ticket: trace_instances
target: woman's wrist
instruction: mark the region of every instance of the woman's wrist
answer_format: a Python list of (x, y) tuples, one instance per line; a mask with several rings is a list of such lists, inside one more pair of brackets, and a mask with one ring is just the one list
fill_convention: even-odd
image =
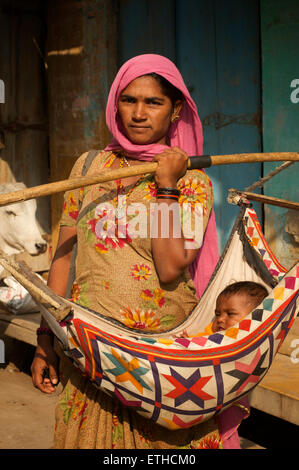
[(166, 182), (161, 181), (163, 182), (156, 183), (157, 189), (168, 188), (177, 189), (177, 182), (175, 181), (164, 181)]
[(41, 334), (37, 335), (37, 345), (43, 347), (53, 346), (54, 339), (54, 335), (48, 334)]
[(177, 184), (175, 183), (167, 182), (169, 183), (156, 184), (157, 188), (157, 189), (170, 188), (174, 189), (178, 189)]

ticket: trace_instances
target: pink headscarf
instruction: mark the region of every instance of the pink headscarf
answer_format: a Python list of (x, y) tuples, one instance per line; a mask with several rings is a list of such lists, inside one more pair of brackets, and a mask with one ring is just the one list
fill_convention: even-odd
[(154, 72), (162, 76), (183, 93), (185, 101), (180, 112), (180, 119), (171, 124), (169, 136), (171, 146), (177, 146), (184, 150), (189, 156), (202, 154), (203, 142), (202, 128), (195, 103), (192, 99), (180, 73), (176, 66), (167, 58), (154, 54), (143, 54), (129, 60), (120, 68), (112, 85), (109, 93), (106, 111), (106, 120), (108, 127), (114, 138), (107, 149), (112, 150), (122, 148), (130, 158), (146, 161), (151, 161), (154, 155), (161, 153), (168, 146), (159, 144), (141, 145), (134, 145), (121, 131), (121, 127), (119, 118), (117, 114), (118, 99), (122, 91), (136, 78), (146, 74)]
[[(123, 149), (127, 155), (134, 159), (145, 161), (151, 161), (155, 155), (160, 153), (168, 147), (161, 144), (135, 145), (121, 132), (121, 123), (117, 113), (118, 107), (118, 100), (121, 93), (134, 79), (153, 72), (160, 75), (181, 91), (185, 99), (179, 114), (180, 118), (170, 125), (169, 135), (170, 147), (178, 146), (190, 156), (201, 155), (203, 148), (203, 139), (202, 126), (197, 112), (197, 108), (188, 90), (178, 69), (168, 58), (154, 54), (143, 54), (135, 57), (124, 63), (118, 72), (109, 93), (106, 111), (106, 123), (113, 137), (112, 141), (104, 150), (114, 150)], [(189, 267), (196, 289), (199, 298), (203, 293), (218, 261), (218, 244), (214, 211), (212, 210), (204, 236), (203, 244), (194, 263)]]

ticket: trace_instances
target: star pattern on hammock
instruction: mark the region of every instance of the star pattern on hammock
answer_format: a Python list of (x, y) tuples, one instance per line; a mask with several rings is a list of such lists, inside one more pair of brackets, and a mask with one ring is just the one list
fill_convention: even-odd
[(163, 417), (164, 422), (168, 424), (169, 429), (173, 430), (182, 429), (186, 429), (190, 427), (200, 423), (202, 421), (203, 417), (204, 416), (200, 416), (200, 417), (187, 422), (186, 422), (179, 417), (175, 414), (174, 413), (172, 420), (167, 419)]
[(243, 390), (249, 383), (256, 384), (259, 382), (263, 374), (267, 369), (267, 367), (261, 367), (264, 362), (267, 352), (266, 350), (262, 355), (259, 348), (252, 360), (249, 364), (238, 361), (235, 361), (235, 369), (225, 373), (238, 379), (238, 382), (234, 386), (229, 392), (230, 393), (236, 392), (236, 394), (242, 393)]
[(188, 400), (189, 400), (203, 408), (205, 400), (213, 399), (214, 397), (202, 390), (205, 385), (209, 382), (212, 376), (201, 377), (199, 368), (197, 369), (189, 376), (191, 377), (186, 378), (181, 375), (174, 369), (170, 367), (171, 376), (164, 374), (162, 375), (175, 387), (172, 391), (165, 395), (166, 397), (173, 398), (176, 406), (180, 406)]
[(151, 390), (151, 389), (141, 377), (141, 376), (146, 374), (149, 370), (148, 368), (142, 367), (139, 364), (138, 359), (134, 357), (131, 361), (126, 361), (126, 359), (117, 353), (115, 349), (111, 348), (112, 354), (106, 352), (105, 355), (116, 367), (112, 369), (106, 369), (104, 373), (112, 373), (115, 377), (116, 382), (124, 382), (128, 381), (132, 383), (141, 394), (144, 388)]
[[(129, 407), (134, 407), (136, 410), (144, 412), (149, 412), (143, 408), (142, 407), (142, 402), (140, 399), (139, 401), (133, 400), (127, 400), (124, 396), (120, 391), (119, 389), (115, 388), (114, 393), (123, 405)], [(113, 396), (113, 395), (111, 392), (111, 396)]]

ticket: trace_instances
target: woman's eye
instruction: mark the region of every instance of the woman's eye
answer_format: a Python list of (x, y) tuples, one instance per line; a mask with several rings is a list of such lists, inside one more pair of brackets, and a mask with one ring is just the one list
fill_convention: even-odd
[(159, 106), (163, 104), (161, 101), (153, 99), (149, 99), (151, 100), (148, 100), (148, 104), (155, 105)]
[(120, 102), (125, 103), (133, 103), (135, 101), (133, 97), (125, 96), (124, 96), (120, 98)]
[(7, 209), (6, 214), (10, 216), (15, 216), (16, 215), (13, 211), (8, 210)]

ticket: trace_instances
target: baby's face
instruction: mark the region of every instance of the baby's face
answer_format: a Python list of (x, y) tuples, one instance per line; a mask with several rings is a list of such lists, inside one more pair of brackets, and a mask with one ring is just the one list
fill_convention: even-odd
[(248, 314), (253, 310), (252, 302), (245, 293), (239, 293), (228, 296), (224, 295), (220, 295), (217, 300), (216, 304), (215, 315), (215, 319), (212, 326), (213, 331), (219, 331), (224, 330), (234, 325), (240, 321)]

